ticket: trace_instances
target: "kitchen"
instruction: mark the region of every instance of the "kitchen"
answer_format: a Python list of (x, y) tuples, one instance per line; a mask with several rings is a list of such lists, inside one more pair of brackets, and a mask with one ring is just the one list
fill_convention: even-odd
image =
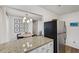
[[(75, 12), (79, 10), (78, 7), (79, 6), (73, 6), (74, 7), (73, 9), (72, 6), (60, 6), (59, 5), (55, 6), (34, 6), (28, 5), (24, 6), (20, 5), (22, 6), (17, 5), (13, 6), (12, 5), (10, 6), (0, 6), (0, 16), (1, 14), (0, 19), (1, 19), (0, 22), (1, 25), (0, 26), (1, 27), (0, 32), (0, 48), (1, 46), (0, 51), (2, 53), (28, 53), (26, 52), (33, 53), (54, 53), (52, 52), (59, 53), (66, 53), (64, 52), (60, 52), (59, 49), (62, 50), (65, 50), (65, 46), (64, 48), (63, 46), (59, 46), (59, 42), (58, 39), (62, 39), (62, 41), (59, 41), (64, 44), (65, 42), (65, 45), (70, 46), (70, 48), (66, 48), (68, 53), (74, 52), (76, 51), (71, 51), (73, 47), (78, 50), (78, 46), (77, 43), (78, 43), (77, 38), (75, 42), (74, 38), (73, 40), (74, 36), (75, 38), (77, 37), (78, 39), (78, 36), (75, 37), (74, 35), (71, 35), (71, 33), (74, 34), (73, 33), (77, 34), (78, 30), (76, 33), (74, 29), (76, 28), (76, 30), (79, 28), (71, 26), (70, 27), (70, 23), (75, 23), (73, 22), (75, 18), (78, 19), (78, 17), (74, 16), (75, 15), (73, 14), (78, 15), (78, 12)], [(52, 12), (47, 10), (50, 9), (47, 7), (54, 7), (52, 8), (58, 7), (56, 8), (61, 9), (58, 11), (61, 11), (62, 8), (67, 8), (66, 12), (62, 11), (62, 16), (59, 15), (54, 13), (54, 12), (58, 12), (56, 11)], [(56, 32), (51, 32), (52, 26), (51, 27), (50, 22), (55, 22), (53, 21), (57, 22), (56, 23), (52, 25), (56, 25), (53, 27)], [(68, 10), (74, 11), (73, 12), (75, 13), (71, 13), (67, 15), (64, 15), (64, 13), (68, 13), (69, 12)], [(48, 27), (44, 25), (46, 24), (44, 23), (48, 23), (46, 25), (48, 24)], [(51, 33), (55, 34), (57, 36), (52, 35)], [(45, 26), (47, 28), (45, 31)], [(61, 34), (63, 33), (63, 38)], [(77, 9), (75, 11), (74, 10), (74, 9)], [(75, 21), (78, 22), (78, 20)], [(71, 37), (73, 36), (73, 37), (72, 39)], [(57, 35), (60, 34), (59, 36)], [(61, 25), (61, 29), (60, 27)], [(61, 47), (61, 49), (59, 48)], [(71, 9), (68, 9), (69, 8)], [(69, 20), (70, 19), (72, 20)], [(48, 29), (48, 32), (47, 30)], [(74, 31), (71, 31), (72, 30)], [(59, 32), (60, 31), (62, 32)], [(53, 36), (55, 37), (52, 37)], [(62, 48), (63, 47), (63, 49)]]

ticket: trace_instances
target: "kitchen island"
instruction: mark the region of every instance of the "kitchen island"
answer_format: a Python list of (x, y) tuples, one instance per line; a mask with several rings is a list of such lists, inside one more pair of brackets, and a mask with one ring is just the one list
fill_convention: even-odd
[(48, 38), (46, 37), (40, 36), (36, 36), (34, 37), (30, 37), (17, 40), (12, 41), (2, 44), (0, 44), (0, 53), (53, 53), (53, 39)]

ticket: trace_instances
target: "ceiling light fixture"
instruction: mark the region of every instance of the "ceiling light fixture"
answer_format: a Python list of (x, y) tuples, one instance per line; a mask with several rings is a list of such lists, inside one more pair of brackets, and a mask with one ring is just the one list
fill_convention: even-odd
[(28, 15), (27, 13), (26, 15), (23, 19), (23, 23), (27, 22), (28, 23), (32, 21), (32, 20)]

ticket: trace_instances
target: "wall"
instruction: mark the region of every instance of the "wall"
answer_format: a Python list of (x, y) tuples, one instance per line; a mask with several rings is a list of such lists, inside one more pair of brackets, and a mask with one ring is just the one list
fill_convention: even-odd
[(62, 15), (60, 20), (64, 20), (66, 22), (67, 32), (67, 37), (66, 44), (68, 45), (79, 49), (79, 26), (77, 27), (70, 27), (70, 22), (79, 22), (79, 12), (73, 12), (75, 13), (65, 14), (67, 15)]
[[(43, 34), (43, 29), (44, 31), (43, 26), (43, 21), (42, 20), (38, 20), (38, 35), (42, 35)], [(42, 33), (40, 33), (41, 31)]]
[(9, 39), (8, 32), (8, 20), (7, 22), (8, 19), (6, 15), (6, 8), (4, 8), (0, 7), (0, 43), (8, 42), (9, 41), (8, 37)]
[(33, 34), (38, 35), (38, 21), (33, 21)]
[(3, 32), (4, 34), (3, 28), (2, 24), (3, 26), (2, 16), (2, 11), (0, 7), (0, 25), (1, 23), (0, 28), (0, 43), (2, 43), (2, 38), (4, 41)]
[(31, 23), (28, 23), (28, 32), (33, 33), (32, 30), (33, 32), (33, 22), (29, 22)]

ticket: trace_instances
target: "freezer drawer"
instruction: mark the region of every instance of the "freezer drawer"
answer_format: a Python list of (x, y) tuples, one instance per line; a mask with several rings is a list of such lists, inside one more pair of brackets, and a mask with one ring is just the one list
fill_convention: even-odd
[(64, 53), (65, 52), (65, 48), (66, 38), (66, 34), (64, 33), (62, 34), (57, 35), (57, 51), (60, 53)]

